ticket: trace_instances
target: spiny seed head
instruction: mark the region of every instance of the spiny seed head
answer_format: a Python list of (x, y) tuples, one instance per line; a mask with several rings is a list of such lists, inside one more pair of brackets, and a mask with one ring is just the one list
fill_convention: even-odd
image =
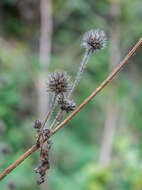
[(92, 53), (97, 51), (100, 50), (104, 49), (106, 45), (106, 36), (104, 32), (104, 31), (98, 29), (96, 30), (91, 30), (85, 33), (83, 37), (82, 43), (82, 47), (86, 49), (86, 50), (90, 50)]
[(40, 129), (42, 125), (41, 121), (39, 120), (35, 120), (34, 127), (36, 129)]
[(48, 91), (55, 93), (57, 95), (61, 93), (63, 93), (67, 92), (71, 89), (70, 78), (65, 72), (61, 71), (57, 71), (55, 72), (49, 76), (49, 79), (47, 85), (48, 85), (47, 90)]
[(61, 109), (67, 112), (67, 113), (71, 111), (74, 111), (76, 107), (76, 103), (72, 100), (68, 99), (64, 99), (61, 105)]

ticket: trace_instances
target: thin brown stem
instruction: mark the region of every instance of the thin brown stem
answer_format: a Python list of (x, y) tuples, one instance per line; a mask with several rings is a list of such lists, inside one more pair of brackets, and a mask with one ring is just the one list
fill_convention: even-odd
[(0, 176), (0, 180), (1, 180), (5, 177), (14, 169), (21, 163), (29, 156), (39, 148), (35, 145), (32, 146), (32, 147), (19, 158), (16, 160), (18, 161), (16, 161), (5, 170)]
[[(73, 118), (83, 107), (87, 104), (103, 89), (115, 76), (121, 69), (129, 60), (135, 53), (138, 48), (142, 45), (142, 38), (141, 38), (129, 53), (120, 64), (120, 65), (116, 67), (116, 68), (107, 78), (88, 98), (84, 100), (84, 102), (73, 112), (58, 126), (57, 127), (53, 132), (53, 135), (59, 130)], [(12, 164), (0, 175), (0, 180), (1, 180), (6, 176), (22, 162), (29, 156), (33, 153), (32, 152), (36, 151), (39, 148), (35, 145), (33, 145), (32, 148), (31, 148)]]
[(61, 112), (57, 121), (57, 125), (60, 123), (63, 117), (63, 114), (64, 110), (61, 111), (63, 112)]
[(50, 127), (50, 130), (53, 129), (54, 125), (55, 126), (57, 119), (58, 118), (55, 118)]
[(53, 129), (53, 128), (58, 121), (58, 119), (59, 121), (63, 113), (63, 110), (60, 110), (57, 114), (56, 118), (55, 118), (50, 127), (50, 130)]
[(44, 121), (43, 122), (43, 123), (40, 130), (42, 131), (44, 128), (50, 116), (50, 115), (54, 109), (54, 108), (56, 101), (57, 95), (55, 95), (53, 99), (51, 107), (48, 113), (47, 114), (47, 115)]

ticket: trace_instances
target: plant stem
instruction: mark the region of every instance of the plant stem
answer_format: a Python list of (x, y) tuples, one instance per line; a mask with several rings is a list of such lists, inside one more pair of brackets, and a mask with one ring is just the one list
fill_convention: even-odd
[(51, 105), (51, 107), (44, 121), (43, 122), (43, 123), (40, 130), (42, 131), (44, 129), (45, 125), (49, 118), (55, 107), (57, 95), (54, 95)]
[[(53, 135), (59, 130), (73, 118), (83, 107), (87, 104), (103, 89), (115, 76), (121, 69), (129, 60), (135, 53), (138, 48), (142, 45), (142, 37), (133, 48), (124, 59), (116, 68), (107, 78), (104, 82), (101, 83), (101, 84), (88, 98), (73, 112), (53, 131)], [(34, 145), (26, 152), (12, 164), (0, 175), (0, 180), (1, 180), (6, 176), (21, 163), (29, 156), (35, 151), (39, 148), (35, 145)]]
[[(72, 86), (71, 90), (68, 95), (68, 98), (70, 98), (76, 87), (80, 80), (86, 65), (87, 65), (89, 57), (91, 53), (91, 52), (90, 50), (86, 50), (85, 54), (84, 55), (81, 63), (77, 73), (76, 76), (75, 80)], [(56, 118), (55, 119), (51, 125), (50, 128), (51, 129), (54, 127), (57, 122), (58, 118), (60, 122), (62, 118), (63, 117), (61, 117), (64, 111), (62, 110), (60, 110), (57, 114)]]
[(19, 158), (16, 160), (18, 161), (16, 161), (5, 170), (0, 176), (0, 180), (1, 180), (5, 177), (8, 175), (6, 174), (8, 174), (20, 164), (29, 156), (39, 148), (35, 145), (32, 146), (32, 147)]
[(74, 91), (81, 78), (82, 75), (86, 65), (87, 65), (89, 57), (91, 53), (91, 51), (90, 50), (86, 50), (86, 51), (84, 55), (80, 66), (78, 71), (74, 82), (71, 90), (69, 93), (68, 97), (70, 97)]
[(50, 127), (50, 130), (53, 129), (53, 128), (57, 122), (59, 119), (60, 121), (61, 116), (62, 118), (63, 110), (61, 110), (57, 113), (56, 117), (52, 123)]

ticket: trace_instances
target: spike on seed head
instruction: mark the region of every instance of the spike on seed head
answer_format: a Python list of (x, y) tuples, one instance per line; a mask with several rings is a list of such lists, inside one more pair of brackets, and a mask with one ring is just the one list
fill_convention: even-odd
[(55, 72), (49, 76), (49, 79), (47, 85), (48, 85), (47, 87), (47, 91), (49, 91), (55, 93), (57, 95), (61, 93), (65, 93), (69, 91), (71, 89), (70, 78), (66, 73), (66, 72), (61, 71), (57, 71)]
[(67, 113), (71, 111), (75, 111), (74, 110), (76, 107), (76, 105), (74, 101), (69, 99), (64, 99), (61, 105), (61, 109), (67, 112)]
[(96, 30), (91, 30), (85, 33), (83, 37), (82, 43), (82, 47), (86, 49), (91, 51), (92, 53), (97, 51), (100, 50), (104, 49), (106, 45), (106, 36), (104, 32), (104, 31), (98, 29)]

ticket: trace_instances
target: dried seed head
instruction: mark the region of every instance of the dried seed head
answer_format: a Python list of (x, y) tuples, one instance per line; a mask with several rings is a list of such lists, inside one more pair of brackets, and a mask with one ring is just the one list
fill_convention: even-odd
[(42, 148), (42, 149), (40, 153), (40, 156), (41, 160), (48, 161), (49, 155), (49, 148), (47, 144)]
[(92, 53), (96, 51), (104, 49), (106, 45), (106, 36), (104, 32), (105, 31), (102, 31), (98, 29), (96, 30), (91, 30), (85, 33), (83, 37), (82, 43), (82, 47), (88, 50), (92, 51)]
[(43, 132), (44, 141), (49, 139), (51, 136), (51, 131), (48, 129), (44, 129)]
[(34, 170), (35, 172), (40, 174), (40, 178), (37, 180), (37, 184), (41, 185), (40, 184), (44, 183), (46, 175), (46, 171), (50, 168), (49, 157), (49, 150), (51, 146), (51, 143), (47, 142), (47, 144), (41, 148), (40, 153), (40, 165), (36, 168)]
[(57, 71), (55, 72), (49, 76), (49, 79), (47, 85), (48, 85), (47, 90), (56, 94), (57, 95), (61, 93), (63, 93), (67, 92), (71, 89), (70, 78), (65, 72), (61, 71)]
[(39, 120), (35, 120), (34, 127), (36, 129), (40, 129), (42, 125), (41, 121)]
[(67, 113), (71, 111), (75, 111), (74, 110), (76, 107), (76, 105), (74, 101), (69, 99), (64, 99), (61, 105), (61, 109), (67, 112)]

